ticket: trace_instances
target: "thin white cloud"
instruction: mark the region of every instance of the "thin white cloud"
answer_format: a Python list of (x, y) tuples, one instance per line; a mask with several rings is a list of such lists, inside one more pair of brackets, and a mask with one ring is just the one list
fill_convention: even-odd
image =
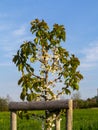
[(81, 61), (81, 66), (79, 66), (83, 69), (90, 69), (98, 66), (98, 41), (94, 42), (92, 42), (89, 47), (83, 50), (82, 51), (83, 58), (79, 61)]
[(16, 36), (21, 36), (25, 34), (26, 32), (26, 26), (21, 26), (20, 28), (13, 31), (13, 35)]
[(90, 62), (94, 62), (98, 61), (98, 43), (94, 45), (91, 45), (89, 48), (84, 50), (84, 54), (85, 54), (86, 61)]

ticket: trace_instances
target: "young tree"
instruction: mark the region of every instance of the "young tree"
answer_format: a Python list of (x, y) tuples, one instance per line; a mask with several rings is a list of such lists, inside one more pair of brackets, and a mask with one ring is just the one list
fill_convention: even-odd
[[(47, 24), (44, 20), (41, 21), (37, 19), (35, 19), (35, 20), (31, 22), (31, 32), (33, 35), (33, 41), (26, 41), (21, 45), (19, 50), (18, 50), (16, 55), (14, 56), (13, 61), (16, 65), (18, 68), (18, 70), (22, 72), (22, 75), (18, 82), (18, 84), (22, 86), (22, 91), (20, 97), (23, 100), (27, 99), (26, 100), (30, 101), (35, 100), (45, 100), (45, 101), (58, 99), (60, 95), (65, 94), (69, 94), (71, 91), (71, 89), (76, 90), (80, 89), (79, 88), (79, 81), (84, 78), (83, 77), (77, 69), (80, 64), (78, 58), (74, 56), (76, 55), (70, 55), (68, 51), (64, 48), (61, 45), (61, 43), (66, 40), (65, 39), (66, 34), (65, 29), (63, 25), (54, 24), (52, 30), (50, 30), (48, 25)], [(47, 111), (46, 113), (46, 119), (47, 117)]]

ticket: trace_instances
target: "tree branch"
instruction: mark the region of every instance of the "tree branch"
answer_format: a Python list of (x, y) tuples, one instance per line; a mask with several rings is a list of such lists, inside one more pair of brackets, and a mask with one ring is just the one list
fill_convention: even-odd
[(57, 80), (60, 80), (62, 76), (61, 74), (60, 76), (52, 81), (48, 82), (48, 86), (54, 83), (55, 82), (57, 82)]
[(52, 81), (55, 82), (56, 82), (56, 81), (61, 79), (62, 75), (62, 74), (57, 78)]
[(37, 75), (36, 75), (33, 73), (31, 73), (33, 76), (39, 79), (45, 79), (41, 77)]
[(56, 97), (57, 98), (64, 93), (65, 90), (63, 89), (66, 89), (70, 86), (66, 85), (68, 86), (62, 88), (62, 91), (57, 94)]

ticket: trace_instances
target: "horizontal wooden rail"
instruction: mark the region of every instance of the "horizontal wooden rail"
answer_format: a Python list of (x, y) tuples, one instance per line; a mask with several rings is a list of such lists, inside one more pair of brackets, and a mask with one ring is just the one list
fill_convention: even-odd
[(10, 102), (9, 105), (9, 110), (11, 111), (26, 110), (54, 110), (58, 109), (56, 110), (61, 109), (68, 109), (69, 108), (68, 101), (69, 100), (57, 100), (53, 101), (39, 101), (25, 102)]
[[(11, 125), (10, 130), (17, 130), (17, 111), (22, 110), (53, 110), (51, 111), (55, 110), (66, 109), (66, 116), (65, 114), (66, 118), (66, 124), (65, 122), (66, 127), (66, 130), (72, 130), (73, 113), (73, 104), (72, 100), (55, 100), (53, 101), (41, 101), (25, 102), (10, 102), (9, 105), (9, 109), (11, 112), (11, 116), (10, 120), (11, 119), (10, 121)], [(56, 119), (56, 125), (55, 129), (58, 130), (60, 130), (60, 120)]]

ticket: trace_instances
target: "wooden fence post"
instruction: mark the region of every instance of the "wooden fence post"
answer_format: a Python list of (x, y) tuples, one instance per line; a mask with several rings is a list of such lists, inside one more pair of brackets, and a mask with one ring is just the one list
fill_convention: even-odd
[(60, 130), (60, 115), (59, 111), (56, 115), (55, 128), (55, 130)]
[(68, 102), (69, 109), (65, 109), (67, 110), (66, 113), (66, 130), (72, 130), (73, 122), (73, 102), (74, 101), (70, 100)]
[(11, 116), (10, 119), (10, 130), (17, 130), (17, 116), (16, 111), (11, 111), (10, 116)]

